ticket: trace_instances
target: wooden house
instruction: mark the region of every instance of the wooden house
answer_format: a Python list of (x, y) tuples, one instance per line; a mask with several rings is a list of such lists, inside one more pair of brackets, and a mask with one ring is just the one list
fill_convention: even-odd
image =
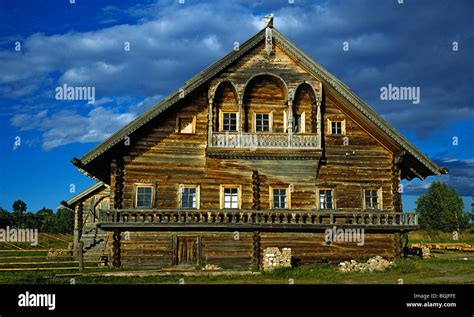
[[(85, 253), (108, 255), (113, 266), (225, 265), (244, 268), (262, 266), (264, 251), (267, 247), (291, 248), (292, 261), (300, 264), (357, 258), (361, 259), (377, 255), (392, 259), (401, 253), (402, 234), (418, 228), (416, 215), (402, 212), (400, 181), (446, 173), (421, 152), (340, 81), (306, 55), (270, 24), (244, 43), (192, 78), (176, 91), (81, 157), (71, 160), (80, 171), (98, 181), (96, 185), (65, 203), (76, 211), (76, 244), (84, 242)], [(363, 246), (348, 242), (328, 242), (325, 238), (326, 228), (364, 228), (365, 241)], [(94, 248), (101, 246), (101, 251), (93, 253)]]

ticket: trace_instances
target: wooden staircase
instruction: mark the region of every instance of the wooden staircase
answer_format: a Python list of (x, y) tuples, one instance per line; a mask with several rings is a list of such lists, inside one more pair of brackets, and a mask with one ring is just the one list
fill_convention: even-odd
[(83, 244), (83, 255), (84, 259), (91, 260), (100, 260), (100, 256), (107, 255), (107, 233), (99, 228), (98, 228), (96, 224), (86, 223), (83, 227), (81, 239), (80, 239)]

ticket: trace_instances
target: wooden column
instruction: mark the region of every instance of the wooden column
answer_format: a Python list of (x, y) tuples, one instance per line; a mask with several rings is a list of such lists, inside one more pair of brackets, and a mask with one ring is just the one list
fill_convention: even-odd
[(316, 113), (317, 137), (317, 144), (320, 149), (321, 147), (321, 140), (323, 133), (322, 134), (322, 129), (321, 106), (321, 101), (320, 96), (316, 102)]
[(213, 97), (209, 98), (208, 113), (208, 146), (212, 146), (212, 142), (213, 124)]
[(261, 265), (260, 257), (261, 249), (261, 240), (260, 233), (259, 231), (255, 231), (253, 235), (253, 259), (252, 264), (256, 269), (260, 269)]
[(393, 206), (393, 210), (396, 212), (402, 212), (403, 208), (402, 207), (402, 200), (400, 187), (401, 171), (401, 166), (403, 158), (399, 155), (395, 155), (393, 160), (392, 169), (392, 192)]
[(74, 233), (73, 240), (74, 256), (78, 256), (78, 252), (80, 239), (81, 235), (80, 236), (81, 225), (80, 227), (79, 205), (76, 205), (74, 209)]
[(124, 166), (122, 161), (117, 160), (113, 159), (111, 163), (111, 167), (112, 175), (111, 183), (113, 183), (113, 205), (114, 209), (123, 209), (123, 198), (124, 176)]
[(290, 148), (292, 145), (293, 127), (293, 101), (294, 100), (290, 99), (288, 101), (288, 136), (289, 140), (288, 145)]
[(121, 244), (120, 246), (121, 235), (120, 231), (114, 231), (113, 234), (113, 261), (112, 263), (114, 267), (119, 268), (121, 267)]
[(252, 208), (254, 210), (260, 210), (260, 183), (258, 171), (253, 171), (252, 178), (252, 189), (253, 193)]
[(243, 100), (241, 95), (239, 93), (238, 100), (238, 126), (239, 132), (242, 136), (244, 126), (243, 125)]

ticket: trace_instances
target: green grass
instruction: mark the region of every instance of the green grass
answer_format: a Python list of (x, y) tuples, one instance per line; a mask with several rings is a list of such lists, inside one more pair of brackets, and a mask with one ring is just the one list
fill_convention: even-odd
[[(328, 264), (319, 264), (294, 268), (278, 269), (271, 272), (264, 272), (259, 275), (245, 276), (241, 275), (221, 276), (185, 276), (179, 273), (163, 276), (146, 276), (142, 277), (128, 276), (96, 276), (90, 275), (57, 277), (57, 273), (78, 273), (77, 271), (49, 272), (0, 272), (0, 284), (70, 284), (73, 277), (75, 284), (179, 284), (182, 278), (186, 284), (289, 284), (291, 280), (295, 284), (398, 284), (402, 278), (404, 284), (474, 284), (474, 254), (467, 260), (463, 260), (462, 255), (455, 251), (446, 251), (442, 257), (425, 260), (421, 260), (417, 258), (398, 259), (395, 266), (383, 272), (355, 272), (345, 273), (337, 271), (337, 266)], [(129, 269), (115, 269), (111, 268), (103, 269), (86, 269), (84, 272), (129, 272), (135, 270)]]
[[(446, 251), (432, 251), (433, 258), (422, 260), (416, 257), (395, 260), (396, 265), (383, 272), (355, 272), (345, 273), (338, 271), (337, 265), (325, 264), (318, 264), (293, 268), (278, 269), (271, 272), (263, 272), (258, 275), (249, 275), (211, 276), (203, 274), (198, 276), (185, 276), (177, 272), (171, 275), (138, 277), (134, 276), (100, 276), (88, 275), (89, 273), (112, 272), (124, 273), (145, 270), (135, 267), (121, 269), (109, 268), (89, 268), (81, 272), (74, 270), (33, 271), (13, 272), (0, 272), (0, 284), (71, 284), (71, 279), (77, 284), (179, 284), (183, 279), (186, 284), (289, 284), (291, 280), (296, 284), (397, 284), (401, 281), (405, 284), (474, 284), (474, 252)], [(420, 231), (410, 233), (410, 242), (453, 242), (451, 233), (445, 233)], [(457, 243), (474, 243), (474, 237), (473, 233), (461, 232)], [(44, 236), (46, 245), (60, 245), (64, 249), (64, 243), (56, 239), (47, 240)], [(22, 252), (21, 257), (25, 254), (37, 256), (41, 255), (45, 256), (48, 252)], [(10, 255), (21, 255), (17, 252), (0, 253), (0, 257)], [(236, 268), (224, 265), (223, 269), (228, 270)], [(198, 273), (202, 267), (196, 267), (194, 271)], [(69, 276), (56, 276), (59, 274), (72, 274)], [(19, 259), (20, 262), (28, 262), (28, 259)], [(32, 259), (30, 260), (46, 261), (46, 259)], [(63, 266), (78, 266), (73, 263)], [(158, 271), (155, 269), (148, 269), (148, 271)], [(59, 258), (51, 258), (53, 262)], [(53, 263), (47, 267), (54, 267)], [(76, 275), (80, 273), (86, 273), (83, 275)], [(61, 259), (71, 259), (65, 257)], [(3, 259), (0, 263), (7, 260)]]
[(414, 231), (409, 233), (408, 238), (409, 236), (409, 243), (422, 243), (420, 242), (427, 243), (468, 243), (470, 244), (474, 243), (474, 234), (469, 231), (463, 231), (459, 232), (458, 236), (458, 240), (453, 240), (453, 233), (447, 232), (418, 230), (420, 231)]

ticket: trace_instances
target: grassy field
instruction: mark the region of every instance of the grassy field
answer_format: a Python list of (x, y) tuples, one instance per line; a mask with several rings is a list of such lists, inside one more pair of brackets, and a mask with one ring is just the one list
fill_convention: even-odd
[[(395, 266), (383, 272), (360, 272), (342, 273), (337, 270), (337, 265), (325, 264), (320, 264), (295, 268), (279, 269), (272, 272), (259, 273), (251, 275), (241, 275), (237, 271), (234, 275), (216, 276), (201, 271), (197, 267), (193, 272), (198, 276), (190, 276), (179, 273), (165, 273), (159, 270), (116, 269), (110, 268), (88, 268), (81, 273), (75, 270), (28, 271), (14, 272), (0, 272), (0, 284), (146, 284), (177, 284), (181, 283), (192, 284), (287, 284), (291, 283), (300, 284), (449, 284), (474, 284), (474, 252), (440, 251), (432, 250), (433, 258), (422, 260), (416, 257), (395, 260)], [(437, 233), (416, 232), (410, 234), (410, 242), (452, 242), (451, 234)], [(470, 243), (473, 238), (473, 234), (461, 234), (458, 242)], [(112, 274), (114, 276), (103, 276), (102, 273)], [(48, 245), (45, 239), (43, 246)]]

